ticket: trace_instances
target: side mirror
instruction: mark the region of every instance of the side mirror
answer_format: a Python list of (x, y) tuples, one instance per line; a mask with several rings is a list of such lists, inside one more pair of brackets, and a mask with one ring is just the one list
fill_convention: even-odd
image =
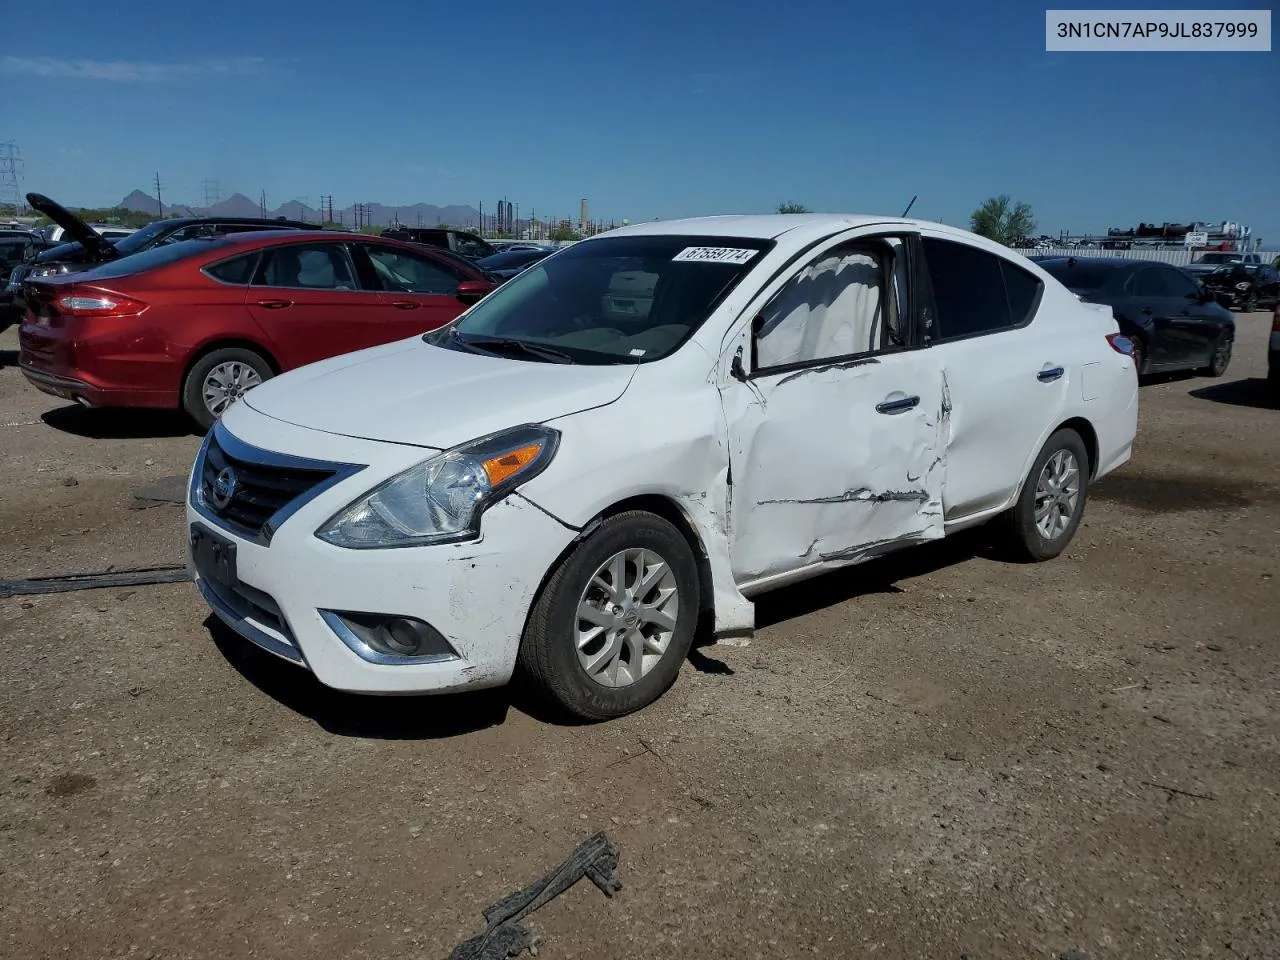
[(487, 281), (479, 280), (465, 280), (460, 282), (456, 290), (456, 297), (460, 300), (467, 303), (474, 303), (493, 290), (495, 285)]

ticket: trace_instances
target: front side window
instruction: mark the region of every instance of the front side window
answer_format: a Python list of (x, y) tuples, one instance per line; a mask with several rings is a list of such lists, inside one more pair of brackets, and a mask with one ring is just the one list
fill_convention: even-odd
[(463, 278), (448, 268), (428, 258), (394, 248), (366, 244), (365, 249), (371, 261), (380, 285), (384, 291), (424, 294), (452, 295)]
[(351, 290), (358, 289), (350, 259), (342, 245), (334, 243), (294, 244), (266, 250), (254, 281), (254, 286), (283, 287), (309, 289)]
[[(782, 368), (882, 351), (902, 344), (900, 316), (905, 286), (905, 257), (901, 256), (900, 240), (883, 243), (859, 242), (826, 252), (800, 270), (761, 311), (755, 333), (754, 370)], [(898, 262), (903, 278), (895, 283), (894, 261)]]
[[(773, 245), (772, 241), (751, 238), (666, 235), (644, 235), (605, 238), (579, 243), (529, 268), (490, 294), (439, 335), (428, 335), (430, 342), (455, 349), (484, 348), (483, 340), (497, 338), (554, 350), (570, 361), (597, 364), (646, 362), (667, 356), (691, 336)], [(529, 352), (508, 352), (503, 355), (536, 360)]]
[(1198, 295), (1200, 289), (1196, 281), (1179, 270), (1165, 267), (1159, 271), (1164, 276), (1163, 283), (1170, 292), (1169, 296), (1186, 298)]

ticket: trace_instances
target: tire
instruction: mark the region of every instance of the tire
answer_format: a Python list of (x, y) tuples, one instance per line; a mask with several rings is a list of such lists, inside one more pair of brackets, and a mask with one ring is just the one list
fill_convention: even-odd
[(217, 348), (203, 356), (193, 365), (184, 382), (182, 393), (182, 409), (202, 431), (207, 431), (231, 403), (238, 399), (239, 392), (221, 409), (216, 412), (205, 402), (205, 386), (211, 375), (220, 367), (239, 372), (239, 391), (265, 381), (274, 375), (271, 365), (261, 354), (249, 349), (237, 347)]
[[(607, 519), (563, 560), (546, 582), (529, 616), (520, 647), (517, 665), (538, 696), (559, 712), (580, 720), (599, 721), (620, 717), (645, 707), (660, 697), (674, 682), (692, 644), (700, 609), (700, 586), (695, 555), (685, 538), (671, 523), (649, 512), (629, 511)], [(626, 592), (617, 595), (605, 587), (613, 580), (611, 567), (619, 555), (623, 557), (623, 586), (633, 586), (637, 558), (651, 575), (661, 572), (649, 565), (654, 556), (668, 567), (665, 572), (634, 611), (644, 617), (643, 610), (652, 610), (661, 591), (676, 590), (666, 594), (663, 611), (677, 605), (672, 627), (633, 617), (633, 602)], [(648, 649), (643, 640), (647, 635), (664, 642), (656, 660), (646, 663), (636, 651)], [(611, 613), (607, 607), (621, 597), (626, 612), (622, 617)], [(578, 612), (586, 606), (597, 609), (591, 620), (579, 619)], [(640, 664), (639, 679), (633, 679), (634, 659)], [(582, 659), (592, 661), (594, 676)]]
[(1209, 364), (1197, 371), (1203, 376), (1217, 378), (1222, 376), (1226, 373), (1231, 360), (1233, 341), (1229, 335), (1223, 333), (1215, 340), (1211, 355)]
[(1258, 303), (1256, 293), (1250, 293), (1243, 303), (1241, 310), (1245, 313), (1250, 313), (1258, 311)]
[[(1002, 516), (1001, 540), (1012, 560), (1039, 562), (1055, 558), (1062, 553), (1074, 537), (1085, 507), (1091, 466), (1084, 442), (1076, 431), (1066, 428), (1057, 431), (1048, 439), (1033, 463), (1014, 507)], [(1038, 494), (1046, 467), (1060, 452), (1073, 459), (1076, 470), (1076, 498), (1065, 523), (1051, 536), (1046, 536), (1038, 527), (1036, 517)]]
[(1134, 347), (1134, 362), (1137, 375), (1140, 379), (1148, 375), (1149, 371), (1149, 362), (1145, 345), (1142, 340), (1136, 337), (1130, 337)]

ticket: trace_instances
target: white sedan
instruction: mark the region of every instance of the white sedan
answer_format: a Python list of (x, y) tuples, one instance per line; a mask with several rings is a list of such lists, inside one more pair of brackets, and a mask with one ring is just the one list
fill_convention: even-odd
[(765, 591), (992, 520), (1021, 557), (1040, 561), (1060, 554), (1076, 532), (1090, 483), (1129, 460), (1137, 420), (1137, 383), (1130, 347), (1107, 309), (1080, 302), (1051, 276), (1011, 250), (960, 230), (926, 222), (864, 216), (705, 217), (625, 227), (558, 252), (493, 292), (441, 331), (324, 361), (275, 378), (247, 393), (209, 433), (192, 471), (188, 507), (191, 572), (213, 612), (240, 634), (338, 689), (376, 693), (431, 692), (502, 685), (519, 669), (563, 711), (590, 720), (620, 716), (652, 702), (673, 683), (703, 615), (719, 637), (752, 631), (755, 597)]

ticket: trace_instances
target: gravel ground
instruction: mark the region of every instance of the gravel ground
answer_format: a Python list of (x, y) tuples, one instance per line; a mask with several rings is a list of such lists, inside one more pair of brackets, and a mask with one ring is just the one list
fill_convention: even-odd
[[(1067, 555), (1046, 565), (1009, 565), (990, 558), (980, 532), (915, 550), (763, 598), (750, 646), (704, 648), (660, 703), (620, 722), (577, 728), (550, 724), (513, 692), (443, 698), (364, 699), (333, 693), (214, 626), (190, 583), (0, 600), (0, 956), (19, 958), (439, 957), (482, 927), (481, 908), (551, 868), (592, 831), (605, 829), (621, 849), (622, 894), (610, 901), (585, 882), (532, 917), (546, 958), (761, 957), (1095, 958), (1274, 957), (1280, 954), (1280, 414), (1262, 401), (1267, 316), (1242, 316), (1235, 361), (1223, 380), (1180, 378), (1146, 386), (1135, 461), (1092, 490), (1085, 522)], [(88, 414), (35, 392), (19, 376), (13, 330), (0, 337), (0, 577), (20, 577), (181, 562), (181, 508), (135, 509), (138, 488), (187, 470), (199, 442), (174, 417)]]

